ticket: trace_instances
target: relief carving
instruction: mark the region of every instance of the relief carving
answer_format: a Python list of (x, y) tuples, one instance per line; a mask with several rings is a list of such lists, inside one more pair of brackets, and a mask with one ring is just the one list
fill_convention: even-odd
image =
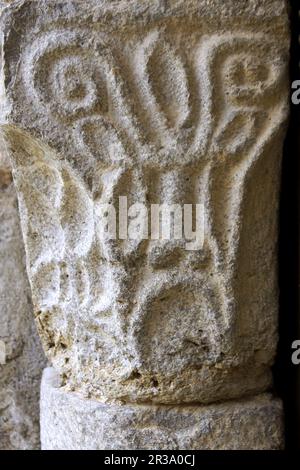
[[(3, 126), (3, 137), (14, 166), (14, 179), (17, 189), (36, 318), (45, 351), (63, 376), (66, 386), (102, 400), (156, 401), (162, 403), (197, 402), (205, 403), (262, 391), (270, 384), (269, 366), (273, 358), (276, 341), (276, 299), (268, 305), (270, 289), (275, 289), (274, 273), (262, 270), (262, 276), (271, 280), (254, 299), (255, 307), (241, 305), (239, 291), (253, 289), (250, 279), (259, 263), (258, 256), (246, 247), (244, 232), (255, 234), (256, 224), (251, 229), (249, 215), (255, 206), (257, 225), (264, 215), (265, 201), (254, 198), (253, 184), (258, 166), (276, 168), (278, 156), (269, 156), (280, 141), (287, 113), (286, 64), (287, 47), (258, 32), (248, 32), (236, 27), (221, 33), (206, 33), (183, 18), (174, 25), (168, 20), (147, 25), (144, 30), (130, 26), (107, 32), (100, 27), (46, 26), (42, 32), (33, 31), (28, 41), (20, 47), (17, 78), (9, 93), (12, 105), (8, 121), (19, 124)], [(180, 240), (113, 240), (104, 237), (99, 208), (104, 202), (117, 207), (121, 196), (127, 196), (128, 204), (203, 204), (205, 215), (205, 238), (202, 251), (187, 251)], [(257, 242), (258, 250), (267, 242), (270, 226), (266, 223)], [(23, 98), (31, 112), (30, 117), (19, 111), (18, 104)], [(256, 316), (270, 315), (268, 332), (263, 321), (258, 325)], [(273, 197), (271, 175), (266, 185), (266, 198)], [(261, 353), (257, 353), (261, 335), (269, 338)], [(251, 321), (257, 325), (258, 333), (246, 331), (245, 325)], [(274, 262), (274, 244), (271, 240), (269, 261)], [(20, 128), (28, 129), (38, 140)]]

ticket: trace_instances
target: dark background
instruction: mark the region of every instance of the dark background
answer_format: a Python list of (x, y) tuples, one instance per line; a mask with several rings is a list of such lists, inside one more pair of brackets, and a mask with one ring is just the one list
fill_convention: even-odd
[[(285, 411), (286, 445), (287, 450), (300, 450), (300, 366), (292, 365), (291, 356), (293, 351), (291, 347), (294, 340), (300, 339), (299, 278), (299, 225), (300, 213), (299, 209), (300, 195), (300, 105), (291, 104), (291, 112), (288, 132), (284, 147), (280, 212), (279, 268), (280, 298), (279, 331), (280, 337), (277, 358), (274, 368), (275, 388), (276, 393), (283, 399)], [(300, 79), (300, 46), (299, 42), (300, 30), (300, 4), (299, 0), (290, 0), (291, 10), (290, 14), (292, 31), (290, 75), (291, 82)]]

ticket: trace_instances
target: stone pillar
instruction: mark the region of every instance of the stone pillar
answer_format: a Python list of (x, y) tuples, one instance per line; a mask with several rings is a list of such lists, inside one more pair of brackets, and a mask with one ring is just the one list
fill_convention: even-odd
[[(287, 71), (289, 44), (287, 4), (284, 0), (218, 1), (195, 0), (159, 1), (51, 1), (14, 1), (3, 13), (2, 79), (4, 94), (2, 141), (13, 165), (36, 320), (45, 351), (61, 378), (45, 375), (42, 387), (41, 416), (43, 449), (111, 448), (195, 449), (200, 448), (281, 448), (283, 439), (281, 403), (267, 394), (272, 384), (271, 368), (277, 344), (277, 277), (276, 273), (277, 221), (281, 154), (288, 108), (288, 82)], [(151, 204), (197, 204), (204, 209), (204, 243), (192, 248), (188, 239), (157, 240), (128, 237), (118, 221), (116, 240), (105, 229), (104, 203), (118, 212), (126, 197), (128, 208), (137, 202), (149, 208)], [(137, 219), (137, 206), (129, 210), (129, 233)], [(139, 218), (140, 228), (145, 229), (147, 220)]]

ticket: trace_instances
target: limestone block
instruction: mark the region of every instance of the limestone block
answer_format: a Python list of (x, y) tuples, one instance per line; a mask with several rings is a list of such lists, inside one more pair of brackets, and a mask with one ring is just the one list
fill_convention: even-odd
[[(3, 42), (2, 47), (3, 129), (3, 145), (13, 164), (36, 320), (46, 353), (62, 376), (66, 388), (103, 401), (157, 402), (167, 404), (195, 402), (206, 403), (254, 394), (267, 390), (271, 383), (271, 371), (277, 340), (277, 287), (276, 264), (277, 216), (281, 153), (288, 108), (288, 83), (287, 70), (289, 46), (287, 3), (283, 0), (176, 0), (171, 2), (153, 1), (53, 1), (13, 1), (2, 14)], [(104, 221), (99, 215), (100, 204), (109, 203), (118, 208), (119, 196), (126, 196), (129, 204), (203, 204), (205, 216), (205, 239), (202, 251), (188, 251), (180, 240), (112, 240), (102, 235)], [(254, 401), (253, 417), (260, 413)]]
[(262, 394), (252, 398), (215, 405), (199, 406), (183, 405), (179, 406), (126, 404), (122, 406), (100, 403), (94, 400), (82, 398), (78, 393), (65, 391), (59, 387), (59, 380), (53, 369), (46, 369), (43, 376), (41, 393), (42, 449), (47, 450), (115, 450), (147, 449), (168, 450), (246, 450), (281, 449), (283, 437), (282, 407), (280, 401), (272, 398), (269, 394)]
[(40, 445), (39, 424), (39, 396), (41, 375), (46, 362), (34, 323), (29, 285), (25, 269), (25, 255), (20, 227), (16, 193), (13, 185), (11, 171), (9, 164), (0, 153), (0, 348), (2, 345), (2, 356), (0, 360), (0, 450), (38, 449)]

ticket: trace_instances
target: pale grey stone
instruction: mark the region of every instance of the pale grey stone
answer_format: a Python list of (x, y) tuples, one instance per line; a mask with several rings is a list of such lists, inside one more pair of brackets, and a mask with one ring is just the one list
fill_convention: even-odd
[(39, 396), (41, 375), (46, 362), (36, 330), (34, 323), (29, 285), (25, 269), (25, 256), (19, 222), (16, 193), (13, 185), (10, 164), (0, 155), (0, 293), (0, 340), (3, 350), (2, 360), (0, 360), (0, 450), (13, 450), (36, 449), (40, 448), (39, 425)]
[[(277, 291), (276, 258), (277, 216), (281, 152), (288, 106), (288, 83), (287, 72), (289, 45), (287, 6), (285, 1), (178, 1), (172, 2), (132, 1), (74, 2), (16, 1), (3, 13), (3, 81), (6, 90), (2, 117), (9, 125), (3, 128), (5, 145), (13, 163), (35, 312), (45, 351), (70, 387), (103, 400), (154, 401), (164, 403), (199, 401), (205, 403), (259, 392), (269, 388), (277, 338)], [(112, 242), (98, 237), (101, 226), (97, 211), (101, 202), (117, 203), (120, 195), (127, 195), (130, 202), (204, 203), (207, 225), (203, 253), (187, 252), (176, 241), (165, 243)]]
[(120, 450), (124, 449), (191, 450), (257, 450), (272, 449), (277, 450), (282, 448), (283, 438), (282, 406), (280, 400), (274, 399), (267, 393), (248, 399), (205, 406), (186, 406), (146, 405), (128, 404), (121, 406), (101, 403), (94, 400), (82, 398), (78, 393), (65, 391), (59, 387), (59, 378), (53, 369), (46, 369), (43, 376), (41, 393), (42, 447), (45, 450)]
[[(44, 349), (63, 380), (64, 394), (71, 390), (107, 404), (107, 409), (125, 403), (148, 403), (149, 415), (156, 410), (150, 404), (180, 405), (178, 416), (188, 403), (207, 404), (222, 400), (245, 398), (269, 390), (272, 382), (271, 371), (277, 344), (277, 221), (281, 156), (288, 112), (289, 83), (288, 79), (289, 39), (288, 6), (285, 0), (237, 0), (111, 1), (31, 1), (17, 0), (6, 7), (2, 15), (2, 148), (12, 161), (14, 180), (17, 192), (35, 315)], [(118, 207), (119, 196), (127, 196), (129, 205), (136, 203), (203, 204), (206, 226), (204, 245), (201, 252), (187, 251), (180, 241), (112, 241), (101, 235), (104, 223), (99, 214), (102, 203), (111, 203)], [(249, 417), (248, 429), (254, 436), (242, 445), (255, 447), (253, 419)], [(53, 407), (46, 412), (43, 403), (43, 427), (49, 425)], [(267, 411), (258, 427), (273, 423), (272, 413)], [(70, 447), (75, 446), (71, 418), (68, 438)], [(273, 447), (267, 431), (263, 448)], [(241, 446), (246, 432), (235, 438), (237, 447)], [(278, 424), (276, 445), (281, 441), (281, 429)], [(242, 417), (242, 401), (227, 406), (237, 406)], [(139, 446), (148, 446), (141, 433)], [(135, 414), (136, 426), (145, 418)], [(116, 438), (114, 446), (124, 445)]]

